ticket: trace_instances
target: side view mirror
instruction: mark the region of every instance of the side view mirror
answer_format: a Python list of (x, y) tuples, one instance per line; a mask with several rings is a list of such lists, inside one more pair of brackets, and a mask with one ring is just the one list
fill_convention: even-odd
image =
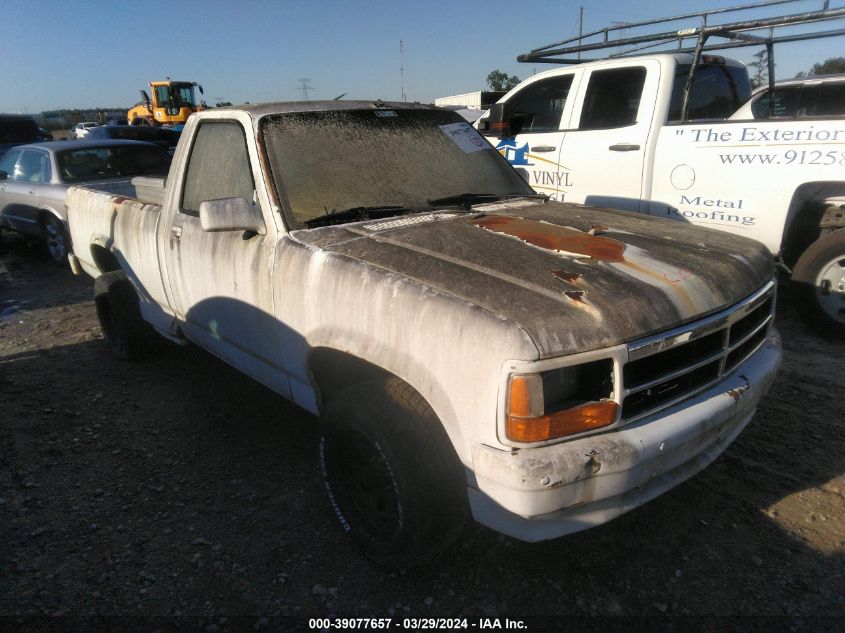
[(0, 181), (3, 181), (8, 179), (8, 174), (6, 171), (0, 170)]
[(199, 216), (202, 229), (207, 232), (238, 231), (252, 232), (258, 234), (266, 235), (266, 228), (259, 207), (252, 204), (242, 197), (233, 197), (200, 202), (199, 211)]
[(495, 136), (499, 138), (504, 138), (512, 136), (511, 112), (510, 103), (498, 103), (491, 105), (487, 119), (489, 127), (489, 131)]

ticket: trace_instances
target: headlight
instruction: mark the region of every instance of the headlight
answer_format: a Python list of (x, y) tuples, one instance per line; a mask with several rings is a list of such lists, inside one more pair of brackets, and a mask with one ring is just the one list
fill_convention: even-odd
[(570, 367), (560, 368), (540, 373), (511, 375), (508, 384), (506, 423), (506, 435), (509, 440), (522, 443), (536, 443), (585, 432), (613, 424), (616, 420), (619, 408), (617, 403), (610, 399), (613, 389), (612, 381), (613, 365), (610, 358)]

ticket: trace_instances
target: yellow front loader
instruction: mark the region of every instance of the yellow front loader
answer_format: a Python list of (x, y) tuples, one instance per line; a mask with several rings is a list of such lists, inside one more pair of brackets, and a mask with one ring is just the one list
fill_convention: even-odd
[(169, 79), (163, 81), (154, 81), (149, 83), (151, 91), (149, 95), (145, 90), (141, 90), (142, 100), (128, 111), (127, 117), (129, 124), (172, 127), (181, 129), (190, 115), (197, 111), (205, 109), (204, 101), (196, 102), (194, 88), (198, 88), (200, 93), (204, 95), (202, 86), (195, 82), (173, 81)]

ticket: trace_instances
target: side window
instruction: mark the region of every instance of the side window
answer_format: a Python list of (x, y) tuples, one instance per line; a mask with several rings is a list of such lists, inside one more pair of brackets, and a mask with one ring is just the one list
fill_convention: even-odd
[(829, 83), (823, 83), (810, 89), (809, 87), (805, 87), (804, 92), (812, 94), (812, 98), (806, 98), (802, 94), (799, 116), (837, 116), (845, 114), (845, 82), (833, 82)]
[[(795, 117), (798, 112), (798, 105), (800, 90), (798, 86), (784, 88), (776, 88), (773, 94), (773, 117), (777, 118), (788, 117)], [(752, 111), (755, 118), (769, 118), (769, 102), (771, 93), (766, 92), (751, 105)]]
[(19, 181), (38, 183), (43, 182), (43, 170), (44, 154), (36, 151), (28, 151), (24, 150), (18, 162), (14, 180)]
[(201, 125), (197, 132), (189, 158), (186, 173), (181, 207), (183, 212), (192, 215), (197, 215), (200, 203), (204, 201), (226, 198), (241, 197), (250, 202), (254, 199), (254, 186), (243, 128), (236, 122), (206, 122)]
[(626, 68), (595, 71), (591, 73), (585, 97), (579, 128), (583, 130), (615, 128), (634, 124), (637, 120), (637, 114), (646, 76), (646, 67), (631, 67)]
[(49, 183), (52, 177), (50, 160), (48, 154), (41, 152), (42, 178), (41, 183)]
[[(690, 93), (688, 112), (687, 117), (688, 121), (728, 117), (751, 97), (751, 85), (745, 68), (719, 63), (712, 63), (699, 66), (695, 73)], [(680, 121), (684, 90), (690, 69), (690, 64), (680, 64), (676, 69), (668, 118), (669, 121)]]
[(6, 153), (0, 160), (0, 171), (7, 173), (6, 180), (14, 180), (15, 174), (15, 167), (17, 160), (20, 156), (21, 152), (20, 150), (14, 150)]
[(514, 133), (546, 132), (559, 130), (563, 111), (567, 100), (573, 79), (573, 74), (550, 78), (530, 84), (513, 96), (510, 101), (512, 125)]

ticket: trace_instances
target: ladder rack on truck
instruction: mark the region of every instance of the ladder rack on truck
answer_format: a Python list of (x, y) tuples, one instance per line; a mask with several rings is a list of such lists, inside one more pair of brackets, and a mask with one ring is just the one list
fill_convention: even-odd
[[(614, 25), (537, 48), (517, 57), (518, 62), (533, 62), (567, 64), (579, 64), (597, 60), (634, 56), (649, 52), (693, 53), (694, 58), (683, 93), (682, 120), (687, 118), (690, 91), (702, 52), (753, 46), (765, 46), (767, 51), (770, 90), (774, 82), (774, 44), (832, 37), (845, 35), (845, 28), (793, 33), (790, 29), (801, 25), (826, 23), (845, 19), (845, 7), (831, 8), (829, 0), (824, 0), (819, 10), (709, 25), (708, 20), (717, 15), (726, 15), (778, 5), (799, 3), (807, 4), (807, 0), (768, 0), (768, 1), (696, 12), (675, 16)], [(648, 32), (647, 28), (655, 25), (698, 20), (699, 25), (658, 32)], [(581, 52), (602, 51), (620, 49), (603, 57), (589, 60), (580, 58)], [(647, 30), (643, 34), (626, 36), (623, 32), (641, 28)], [(718, 43), (708, 43), (709, 38), (721, 38)], [(768, 34), (760, 35), (754, 31), (766, 30)], [(671, 44), (677, 45), (670, 48), (664, 48)]]

